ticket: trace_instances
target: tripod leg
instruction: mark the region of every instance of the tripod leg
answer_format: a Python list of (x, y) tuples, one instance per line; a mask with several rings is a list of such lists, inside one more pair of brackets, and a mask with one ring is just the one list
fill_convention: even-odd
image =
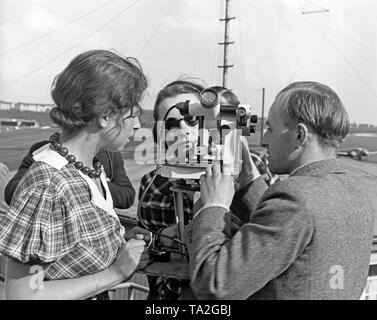
[[(178, 228), (178, 239), (183, 242), (184, 232), (184, 214), (183, 199), (182, 192), (177, 191), (173, 191), (174, 197), (174, 201), (175, 211)], [(185, 248), (180, 244), (179, 245), (180, 252), (185, 252)]]

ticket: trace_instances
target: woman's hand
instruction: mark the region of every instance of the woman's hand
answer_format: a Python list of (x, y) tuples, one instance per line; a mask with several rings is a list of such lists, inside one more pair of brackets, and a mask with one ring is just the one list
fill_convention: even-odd
[(137, 226), (129, 230), (125, 235), (125, 239), (128, 241), (132, 239), (140, 240), (144, 240), (147, 244), (148, 247), (149, 245), (152, 237), (152, 233), (149, 231), (145, 229), (138, 226)]
[(145, 268), (149, 262), (149, 257), (146, 253), (145, 240), (139, 240), (131, 239), (124, 244), (118, 251), (116, 259), (110, 267), (124, 280), (128, 280), (133, 274), (137, 270)]

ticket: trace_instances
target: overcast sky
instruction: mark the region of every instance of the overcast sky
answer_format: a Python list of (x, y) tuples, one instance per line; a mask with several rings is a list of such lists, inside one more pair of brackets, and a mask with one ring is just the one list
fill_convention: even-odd
[[(148, 94), (143, 103), (144, 108), (152, 108), (156, 92), (164, 85), (182, 76), (200, 77), (209, 85), (221, 85), (222, 74), (217, 66), (222, 63), (222, 49), (217, 43), (223, 39), (223, 23), (218, 20), (224, 13), (224, 0), (0, 0), (0, 99), (11, 101), (40, 102), (51, 103), (50, 88), (53, 77), (61, 71), (75, 55), (87, 50), (97, 48), (114, 49), (126, 56), (134, 56), (138, 58), (150, 80)], [(261, 87), (266, 89), (266, 114), (277, 92), (292, 81), (311, 80), (325, 83), (337, 92), (345, 105), (353, 122), (377, 124), (377, 0), (231, 0), (231, 14), (237, 18), (230, 22), (230, 39), (236, 42), (229, 47), (229, 63), (235, 66), (229, 69), (228, 87), (233, 89), (243, 102), (251, 104), (257, 114), (261, 115)], [(302, 11), (330, 9), (324, 13), (302, 14)]]

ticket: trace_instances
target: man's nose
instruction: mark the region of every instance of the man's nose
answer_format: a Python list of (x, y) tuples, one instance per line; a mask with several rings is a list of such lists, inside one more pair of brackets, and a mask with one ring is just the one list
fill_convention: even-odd
[(266, 149), (269, 145), (267, 134), (267, 131), (263, 136), (261, 142), (261, 146), (265, 147)]

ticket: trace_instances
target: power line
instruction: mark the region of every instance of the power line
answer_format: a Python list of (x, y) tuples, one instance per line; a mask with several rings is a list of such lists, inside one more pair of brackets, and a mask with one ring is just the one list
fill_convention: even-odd
[(172, 0), (174, 1), (172, 5), (170, 7), (164, 19), (160, 21), (160, 22), (152, 32), (152, 34), (151, 35), (137, 55), (139, 57), (143, 52), (149, 44), (154, 37), (157, 32), (160, 28), (166, 21), (166, 20), (170, 15), (170, 14), (179, 1), (177, 0)]
[(304, 11), (300, 0), (296, 0), (299, 2), (300, 9), (301, 7), (301, 12), (303, 15), (308, 14), (315, 14), (320, 13), (329, 12), (330, 10), (319, 5), (309, 0), (307, 1), (309, 2), (316, 7), (321, 9), (312, 10), (308, 10)]
[(327, 39), (341, 56), (351, 69), (356, 75), (359, 79), (364, 85), (365, 87), (369, 89), (372, 94), (377, 98), (377, 94), (366, 82), (356, 69), (351, 62), (345, 55), (337, 46), (334, 42), (328, 35), (325, 31), (322, 30), (314, 19), (310, 16), (309, 16), (313, 23), (318, 29)]
[[(362, 34), (363, 36), (363, 40), (369, 40), (369, 42), (374, 43), (375, 43), (376, 39), (375, 38), (372, 34), (367, 33), (374, 29), (372, 28), (368, 28), (368, 29), (364, 27), (359, 25), (359, 26), (356, 25), (352, 22), (347, 20), (347, 25), (350, 31), (352, 26), (354, 31), (358, 34)], [(362, 46), (369, 51), (372, 51), (371, 53), (371, 54), (375, 54), (373, 51), (375, 51), (377, 47), (372, 48), (370, 47), (365, 43), (353, 37), (352, 36), (351, 31), (346, 34), (355, 42)], [(341, 30), (345, 33), (346, 33), (346, 29)]]
[(28, 41), (16, 47), (4, 52), (0, 53), (0, 56), (4, 56), (14, 52), (31, 44), (49, 36), (83, 19), (92, 14), (96, 12), (106, 6), (115, 1), (116, 0), (111, 0), (90, 11), (85, 14), (80, 16), (69, 22), (53, 30), (38, 37)]
[(133, 7), (136, 3), (140, 1), (141, 0), (135, 0), (134, 2), (114, 16), (103, 24), (101, 25), (93, 31), (88, 35), (81, 39), (72, 46), (52, 58), (52, 59), (27, 73), (19, 78), (16, 79), (5, 85), (0, 86), (0, 88), (5, 88), (11, 86), (16, 83), (28, 77), (38, 71), (42, 69), (46, 66), (53, 62), (65, 54), (81, 44), (82, 44), (82, 42), (91, 37), (97, 32), (104, 28), (115, 21), (117, 19), (122, 15), (129, 9)]
[(323, 9), (325, 10), (316, 10), (306, 11), (302, 11), (302, 14), (310, 14), (321, 13), (328, 12), (331, 10), (327, 9)]
[[(335, 43), (329, 36), (326, 32), (322, 30), (315, 20), (309, 15), (309, 19), (310, 18), (312, 22), (322, 34), (322, 35), (326, 37), (326, 38), (334, 48), (341, 56), (355, 74), (364, 85), (377, 99), (377, 94), (373, 89), (371, 86), (369, 86), (353, 65), (349, 59), (346, 56), (338, 47)], [(298, 3), (302, 13), (302, 8), (301, 1), (297, 0)]]
[[(26, 19), (29, 15), (29, 13), (25, 14), (18, 16), (7, 19), (0, 20), (0, 24), (3, 25), (5, 25), (11, 23), (15, 21), (18, 21)], [(51, 6), (52, 5), (62, 0), (57, 0), (50, 2), (45, 5), (39, 6), (44, 9)]]
[[(344, 34), (348, 36), (348, 39), (353, 41), (358, 47), (362, 46), (365, 50), (363, 52), (364, 54), (367, 53), (376, 58), (376, 51), (377, 47), (375, 46), (374, 48), (370, 47), (365, 43), (359, 40), (358, 37), (354, 37), (351, 32), (347, 32), (344, 30), (343, 29)], [(352, 25), (347, 23), (349, 27), (350, 26)], [(363, 36), (365, 39), (365, 34)], [(373, 41), (375, 41), (374, 39)]]

